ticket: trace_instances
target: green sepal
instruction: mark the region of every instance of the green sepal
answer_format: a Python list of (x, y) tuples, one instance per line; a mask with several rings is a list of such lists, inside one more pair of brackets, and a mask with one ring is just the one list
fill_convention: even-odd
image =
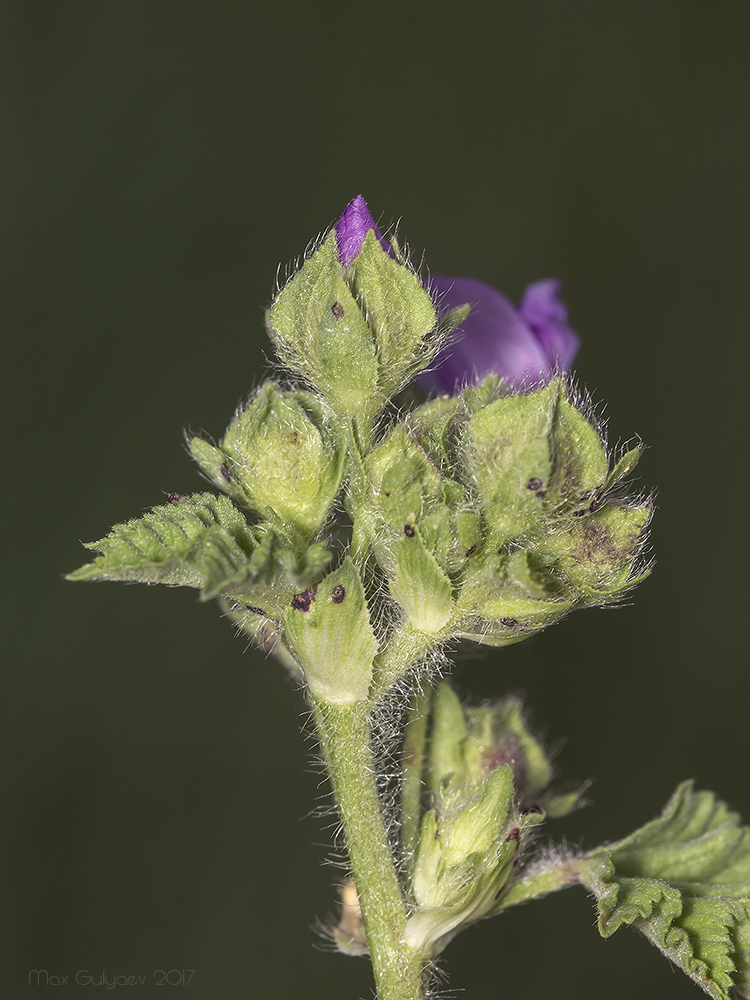
[(366, 598), (359, 574), (351, 559), (347, 557), (339, 568), (324, 578), (315, 591), (309, 590), (295, 596), (287, 609), (284, 619), (284, 637), (286, 645), (298, 659), (312, 696), (317, 700), (336, 705), (348, 705), (367, 699), (372, 673), (372, 663), (377, 650), (377, 643), (371, 624)]
[(234, 577), (248, 566), (257, 544), (255, 535), (242, 514), (228, 497), (204, 493), (181, 498), (172, 503), (156, 507), (140, 518), (115, 526), (105, 538), (85, 546), (101, 553), (95, 560), (68, 575), (69, 580), (117, 581), (155, 583), (201, 589), (202, 600), (211, 598), (221, 589), (220, 582)]
[(406, 524), (398, 550), (394, 576), (389, 583), (390, 592), (403, 609), (412, 629), (432, 635), (438, 635), (449, 620), (453, 606), (453, 600), (451, 582), (425, 544), (418, 526)]
[(440, 345), (440, 338), (435, 336), (438, 328), (434, 305), (417, 274), (383, 249), (374, 231), (370, 230), (364, 239), (361, 250), (351, 265), (352, 289), (369, 324), (375, 339), (379, 366), (379, 386), (386, 399), (430, 363)]
[(504, 396), (481, 407), (469, 419), (466, 437), (465, 469), (476, 485), (489, 533), (489, 544), (498, 548), (510, 541), (524, 537), (536, 526), (543, 511), (542, 501), (544, 485), (548, 483), (552, 467), (549, 440), (559, 389), (558, 383), (554, 380), (547, 387), (527, 394)]
[(710, 791), (695, 792), (689, 780), (678, 787), (661, 816), (621, 841), (596, 849), (578, 862), (579, 879), (597, 897), (599, 932), (606, 938), (625, 925), (633, 925), (716, 1000), (728, 1000), (732, 987), (750, 996), (750, 828), (741, 825), (741, 819)]
[(608, 461), (605, 447), (598, 431), (576, 406), (567, 398), (564, 384), (558, 380), (559, 394), (551, 436), (553, 459), (553, 468), (549, 483), (543, 486), (548, 505), (564, 501), (574, 502), (604, 486), (607, 477)]
[(460, 397), (450, 396), (443, 396), (429, 400), (411, 412), (407, 417), (407, 423), (415, 438), (429, 455), (438, 468), (450, 469), (454, 465), (455, 457), (452, 438), (455, 426), (455, 419), (460, 409)]
[(453, 794), (449, 786), (442, 789), (437, 806), (423, 817), (412, 882), (417, 908), (407, 922), (405, 939), (412, 948), (429, 957), (436, 957), (459, 931), (488, 915), (512, 874), (514, 861), (518, 854), (521, 830), (519, 825), (513, 834), (508, 834), (515, 820), (512, 805), (513, 780), (511, 768), (506, 764), (489, 775), (486, 781), (474, 787), (468, 797)]
[(365, 461), (365, 481), (362, 490), (352, 493), (350, 501), (359, 529), (366, 533), (378, 560), (389, 576), (395, 571), (399, 546), (406, 526), (418, 523), (429, 506), (438, 502), (440, 495), (440, 476), (426, 453), (412, 438), (406, 427), (397, 424), (385, 442), (372, 451)]
[(630, 474), (637, 465), (642, 453), (642, 448), (640, 445), (626, 451), (616, 463), (606, 480), (605, 489), (608, 489)]
[(450, 684), (442, 681), (438, 686), (433, 699), (432, 708), (432, 717), (427, 776), (428, 784), (434, 798), (438, 796), (440, 790), (452, 774), (462, 781), (468, 781), (470, 777), (469, 771), (464, 755), (464, 747), (467, 734), (467, 723), (465, 711), (459, 699)]
[(554, 623), (570, 611), (578, 595), (568, 596), (546, 566), (536, 564), (531, 553), (519, 550), (509, 555), (492, 554), (480, 560), (472, 572), (467, 574), (457, 602), (458, 611), (463, 613), (463, 617), (458, 619), (457, 636), (487, 645), (498, 646), (514, 644)]

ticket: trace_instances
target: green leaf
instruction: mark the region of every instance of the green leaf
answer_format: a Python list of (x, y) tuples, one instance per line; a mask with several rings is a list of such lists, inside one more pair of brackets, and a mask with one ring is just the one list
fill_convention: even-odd
[(94, 561), (67, 575), (70, 580), (100, 580), (158, 583), (174, 586), (187, 586), (202, 589), (202, 599), (209, 599), (219, 591), (222, 582), (238, 575), (249, 562), (255, 547), (255, 538), (243, 515), (227, 497), (204, 493), (181, 498), (175, 502), (154, 508), (143, 517), (115, 526), (105, 538), (85, 546), (101, 553)]
[(633, 925), (716, 1000), (729, 1000), (729, 992), (733, 987), (746, 996), (750, 994), (750, 828), (741, 825), (741, 818), (709, 791), (694, 792), (692, 781), (679, 786), (661, 816), (620, 842), (594, 850), (579, 863), (579, 879), (597, 898), (600, 934), (607, 938), (623, 925)]

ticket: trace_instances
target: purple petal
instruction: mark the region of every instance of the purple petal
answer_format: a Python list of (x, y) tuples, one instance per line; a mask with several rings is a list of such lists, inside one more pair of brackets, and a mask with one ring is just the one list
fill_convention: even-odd
[(335, 227), (337, 239), (339, 260), (342, 265), (348, 266), (359, 254), (368, 231), (373, 230), (383, 249), (387, 252), (390, 248), (371, 215), (367, 205), (362, 195), (357, 195), (348, 205)]
[(453, 393), (457, 387), (495, 372), (514, 384), (527, 379), (534, 380), (550, 378), (552, 366), (548, 355), (530, 326), (508, 299), (498, 291), (477, 279), (465, 277), (452, 278), (432, 277), (430, 290), (437, 295), (439, 310), (444, 313), (468, 302), (472, 308), (469, 316), (459, 329), (464, 337), (438, 355), (435, 366), (418, 378), (422, 387), (429, 391)]
[(580, 346), (580, 339), (567, 323), (567, 308), (559, 297), (561, 283), (555, 279), (545, 279), (527, 286), (519, 310), (520, 314), (527, 322), (538, 339), (551, 365), (565, 371), (571, 367)]

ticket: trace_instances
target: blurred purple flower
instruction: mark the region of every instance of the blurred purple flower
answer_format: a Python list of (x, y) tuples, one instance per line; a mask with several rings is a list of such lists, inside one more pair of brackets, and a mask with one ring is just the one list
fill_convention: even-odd
[(374, 220), (362, 195), (357, 195), (347, 206), (341, 217), (335, 225), (337, 239), (339, 262), (347, 267), (361, 251), (363, 243), (368, 231), (372, 229), (384, 250), (389, 251), (390, 246), (383, 236)]
[(471, 304), (471, 313), (459, 329), (462, 338), (440, 353), (433, 367), (418, 378), (425, 391), (454, 393), (459, 386), (494, 372), (514, 384), (525, 381), (548, 381), (556, 371), (564, 371), (571, 366), (580, 345), (580, 339), (567, 323), (567, 308), (559, 298), (560, 282), (555, 279), (545, 279), (527, 286), (520, 306), (516, 307), (501, 293), (477, 279), (433, 277), (430, 284), (442, 311), (447, 312), (465, 303)]

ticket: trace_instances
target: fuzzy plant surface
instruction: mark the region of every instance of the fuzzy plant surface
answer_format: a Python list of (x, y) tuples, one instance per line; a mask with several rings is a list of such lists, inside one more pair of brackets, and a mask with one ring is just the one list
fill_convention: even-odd
[(581, 793), (554, 790), (549, 759), (514, 697), (481, 706), (463, 705), (448, 683), (445, 649), (463, 640), (496, 647), (519, 643), (577, 609), (616, 602), (650, 572), (644, 549), (652, 503), (627, 485), (641, 448), (610, 454), (590, 406), (567, 374), (579, 345), (554, 279), (530, 284), (519, 306), (472, 277), (422, 279), (394, 238), (386, 241), (360, 195), (275, 295), (265, 321), (286, 380), (267, 380), (238, 411), (218, 442), (191, 436), (189, 449), (212, 489), (169, 500), (87, 546), (97, 555), (68, 579), (146, 582), (195, 588), (203, 601), (216, 599), (239, 629), (275, 656), (304, 686), (343, 827), (350, 871), (341, 888), (341, 918), (330, 934), (342, 954), (370, 956), (379, 1000), (421, 1000), (431, 994), (438, 957), (456, 935), (479, 920), (578, 883), (595, 897), (599, 930), (605, 937), (630, 924), (716, 1000), (728, 1000), (731, 989), (750, 997), (750, 830), (713, 794), (682, 783), (659, 817), (624, 839), (583, 853), (562, 847), (534, 854), (535, 832), (547, 819), (564, 816), (578, 805)]

